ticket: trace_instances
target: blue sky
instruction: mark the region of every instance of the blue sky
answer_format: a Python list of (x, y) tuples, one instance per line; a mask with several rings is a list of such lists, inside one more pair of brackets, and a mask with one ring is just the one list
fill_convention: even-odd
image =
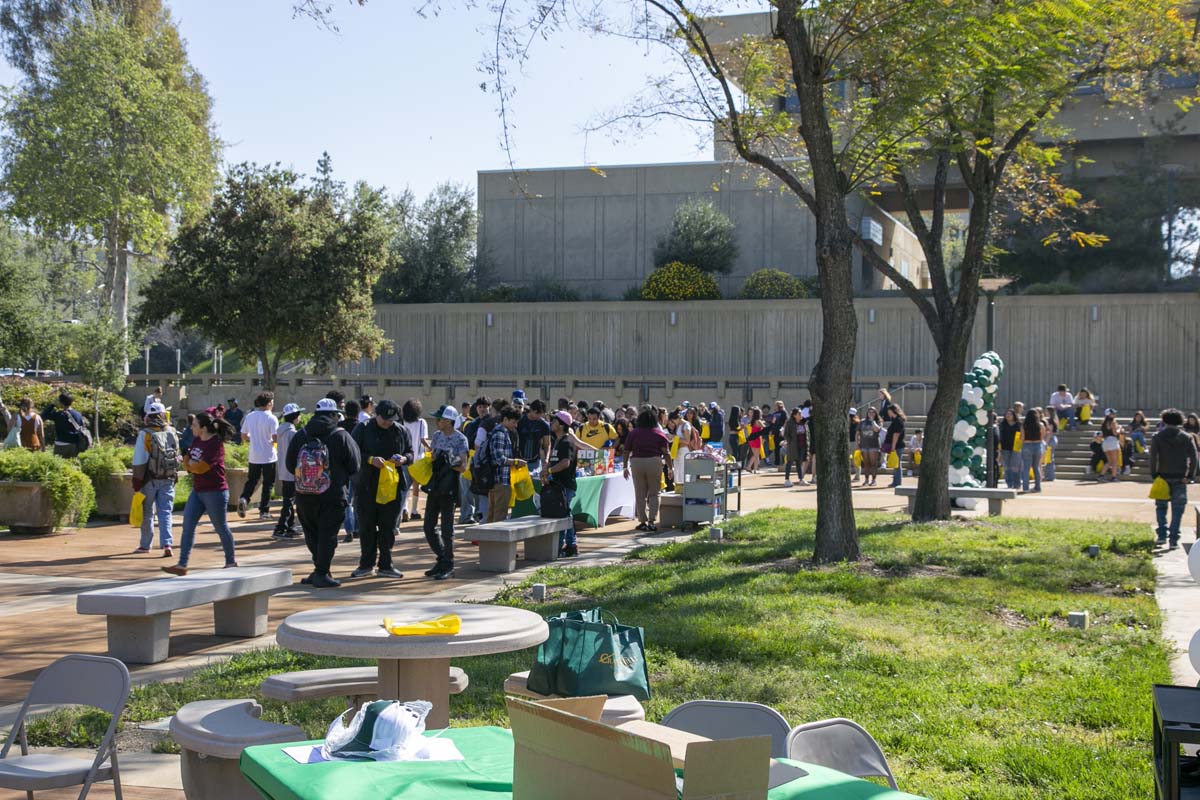
[[(408, 185), (420, 198), (443, 179), (475, 185), (475, 171), (507, 167), (494, 95), (479, 90), (486, 76), (477, 69), (488, 42), (486, 10), (451, 10), (428, 20), (415, 15), (410, 2), (372, 0), (363, 8), (337, 4), (338, 35), (302, 18), (292, 20), (290, 0), (167, 0), (189, 48), (190, 59), (208, 81), (220, 137), (227, 142), (225, 161), (281, 162), (311, 174), (322, 149), (331, 152), (336, 175), (347, 182), (360, 179), (398, 191)], [(616, 143), (603, 133), (585, 137), (581, 130), (592, 118), (635, 94), (660, 62), (635, 45), (573, 34), (539, 44), (525, 75), (520, 77), (513, 110), (518, 167), (539, 167), (700, 160), (711, 158), (711, 136), (679, 124), (661, 124), (652, 135)]]

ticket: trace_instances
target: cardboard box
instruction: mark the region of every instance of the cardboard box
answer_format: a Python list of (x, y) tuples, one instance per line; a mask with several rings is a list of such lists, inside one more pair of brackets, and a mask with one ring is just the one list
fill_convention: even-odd
[[(602, 697), (558, 698), (535, 702), (509, 697), (507, 703), (515, 745), (513, 786), (514, 800), (559, 800), (567, 795), (574, 800), (675, 800), (681, 796), (685, 800), (766, 800), (772, 751), (770, 736), (713, 741), (646, 722), (635, 731), (607, 726), (598, 721), (606, 698)], [(683, 756), (678, 760), (686, 772), (680, 796), (675, 771), (677, 760), (673, 750)]]

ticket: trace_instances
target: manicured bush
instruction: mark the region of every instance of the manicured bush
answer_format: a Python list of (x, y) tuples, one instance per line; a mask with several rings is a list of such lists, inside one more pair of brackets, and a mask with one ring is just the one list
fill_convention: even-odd
[[(94, 411), (94, 389), (78, 383), (52, 384), (41, 381), (22, 378), (2, 378), (0, 382), (0, 393), (6, 406), (14, 410), (20, 398), (28, 396), (33, 402), (35, 410), (40, 413), (64, 391), (74, 397), (74, 407), (90, 421)], [(135, 412), (134, 404), (117, 394), (101, 390), (99, 420), (101, 436), (127, 440), (137, 430), (138, 418)], [(53, 424), (46, 421), (46, 432), (49, 442), (54, 442)]]
[(579, 293), (561, 282), (551, 279), (535, 278), (531, 284), (520, 286), (502, 283), (481, 290), (476, 298), (477, 302), (505, 303), (510, 302), (576, 302), (582, 299)]
[(710, 201), (701, 199), (686, 202), (675, 211), (670, 230), (658, 240), (654, 252), (654, 263), (658, 268), (676, 261), (691, 264), (705, 272), (729, 273), (736, 262), (739, 250), (736, 224)]
[(54, 516), (54, 527), (64, 524), (82, 525), (95, 507), (95, 494), (92, 482), (75, 461), (59, 458), (47, 452), (34, 452), (23, 449), (0, 450), (0, 480), (38, 482), (49, 496)]
[(767, 268), (755, 271), (747, 279), (742, 288), (739, 296), (744, 299), (800, 299), (808, 297), (807, 287), (801, 279), (780, 270)]
[(648, 276), (642, 288), (642, 299), (678, 301), (721, 299), (720, 289), (713, 276), (693, 266), (677, 262), (672, 262), (657, 269)]
[(101, 486), (107, 475), (127, 471), (132, 467), (133, 447), (118, 445), (110, 441), (101, 441), (77, 456), (78, 465), (91, 481), (94, 487)]

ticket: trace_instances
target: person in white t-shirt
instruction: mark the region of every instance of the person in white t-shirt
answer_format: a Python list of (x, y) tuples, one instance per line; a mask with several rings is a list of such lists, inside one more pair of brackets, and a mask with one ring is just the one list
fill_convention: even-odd
[[(422, 413), (423, 409), (422, 404), (417, 399), (410, 399), (404, 403), (401, 412), (402, 423), (408, 434), (412, 447), (414, 463), (421, 458), (429, 447), (430, 438), (427, 422)], [(422, 487), (414, 481), (410, 481), (409, 495), (405, 500), (401, 514), (401, 521), (421, 520), (422, 516), (417, 509)], [(403, 469), (407, 472), (407, 466)]]
[(1057, 389), (1050, 397), (1048, 405), (1054, 409), (1059, 418), (1066, 419), (1069, 430), (1075, 430), (1075, 398), (1070, 392), (1065, 384), (1060, 384)]
[(249, 474), (238, 504), (238, 516), (244, 518), (253, 493), (260, 479), (263, 483), (259, 505), (259, 521), (270, 519), (270, 503), (276, 477), (277, 452), (276, 445), (279, 423), (273, 412), (274, 394), (265, 390), (255, 397), (253, 411), (243, 419), (240, 430), (242, 441), (249, 443)]

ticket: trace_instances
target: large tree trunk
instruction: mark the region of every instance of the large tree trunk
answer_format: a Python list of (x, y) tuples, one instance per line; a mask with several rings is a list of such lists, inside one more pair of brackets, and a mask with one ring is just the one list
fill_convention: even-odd
[(951, 511), (948, 474), (953, 444), (953, 429), (956, 421), (970, 337), (959, 335), (950, 338), (948, 345), (940, 351), (938, 361), (937, 388), (925, 425), (921, 467), (913, 516), (914, 521), (946, 520), (950, 518)]
[[(857, 320), (852, 301), (852, 282), (851, 277), (852, 243), (845, 220), (844, 207), (840, 207), (843, 224), (830, 226), (817, 219), (818, 261), (821, 265), (823, 338), (820, 357), (813, 371), (809, 386), (814, 405), (817, 482), (817, 520), (814, 560), (818, 562), (857, 560), (860, 555), (849, 470), (850, 459), (848, 410), (851, 404), (853, 365), (856, 346)], [(838, 212), (831, 209), (831, 216), (836, 217)]]

